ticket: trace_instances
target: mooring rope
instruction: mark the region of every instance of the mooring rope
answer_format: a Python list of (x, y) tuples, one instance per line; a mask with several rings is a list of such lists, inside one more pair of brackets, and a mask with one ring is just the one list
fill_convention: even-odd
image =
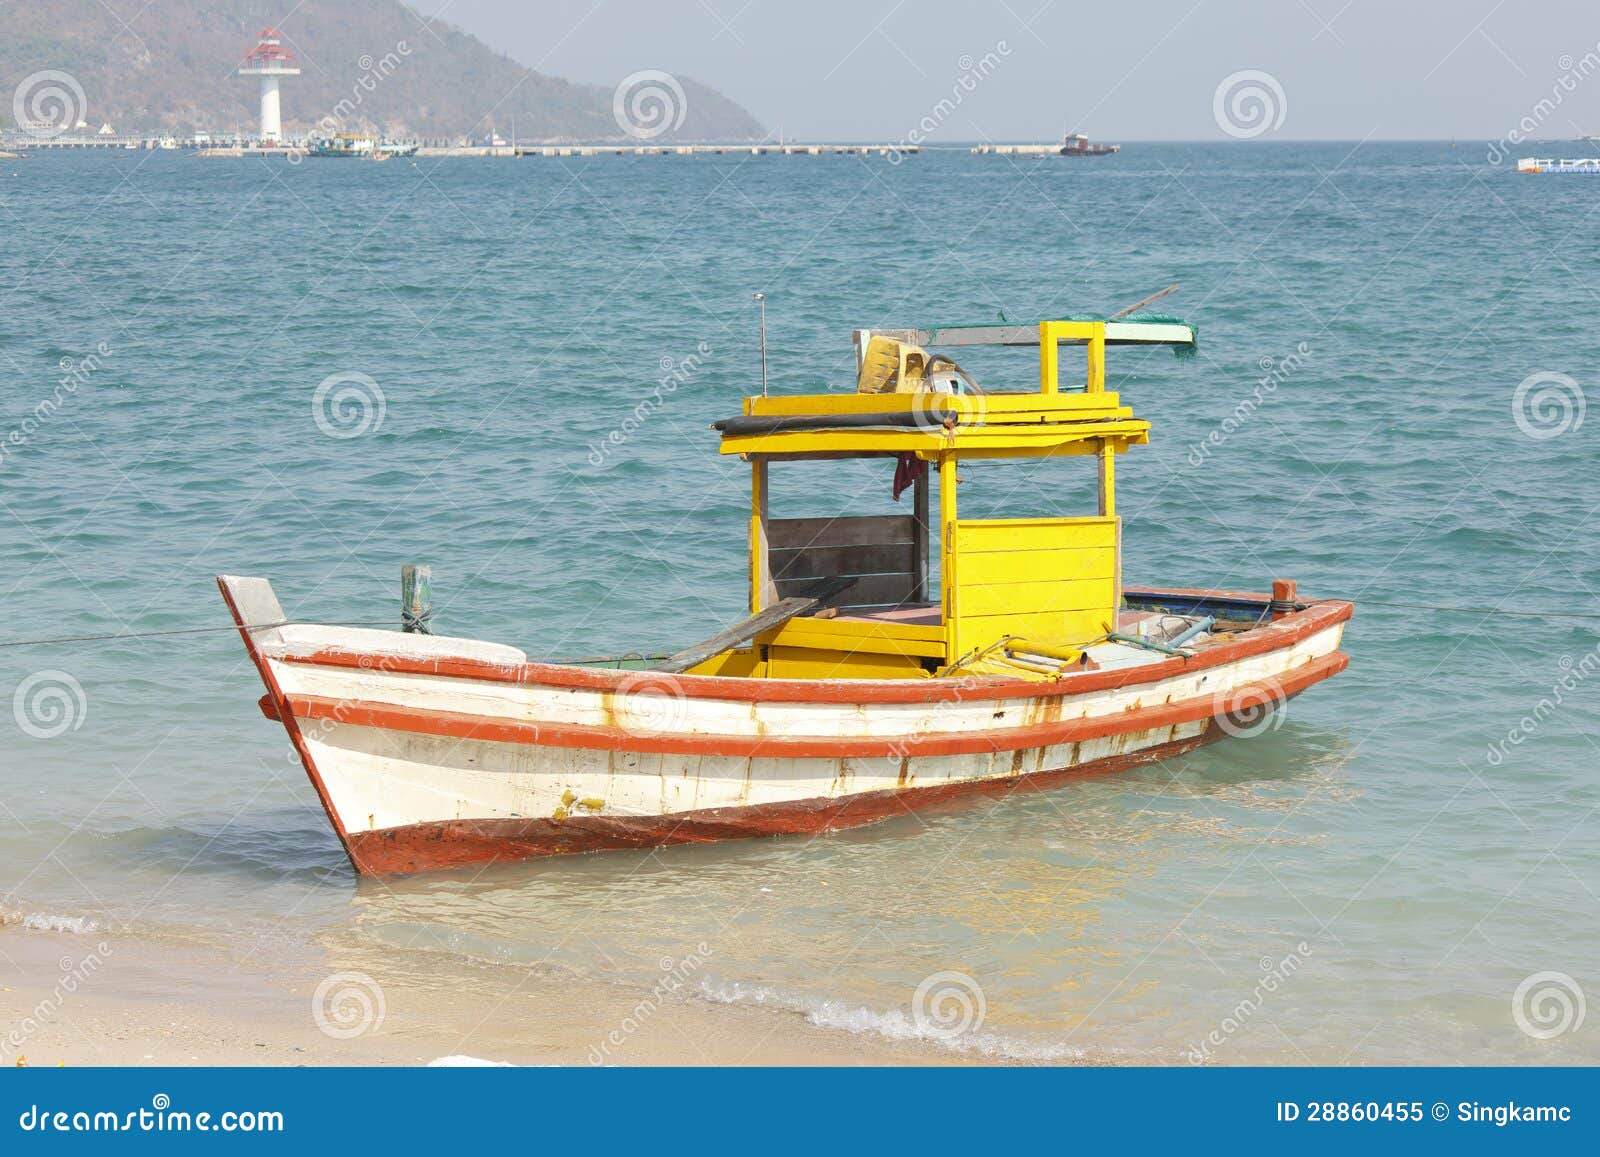
[[(137, 632), (125, 631), (111, 634), (66, 636), (0, 641), (0, 648), (85, 642), (119, 641), (124, 640), (205, 634), (222, 632), (237, 633), (239, 627), (235, 625), (223, 626), (216, 626)], [(306, 621), (285, 620), (277, 622), (252, 624), (250, 629), (269, 629), (291, 625), (356, 627), (369, 626), (391, 626), (393, 620), (351, 622), (317, 623)]]

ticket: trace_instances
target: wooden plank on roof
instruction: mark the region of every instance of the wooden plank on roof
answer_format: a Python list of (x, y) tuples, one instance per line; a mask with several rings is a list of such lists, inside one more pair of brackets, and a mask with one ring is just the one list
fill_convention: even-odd
[[(1037, 346), (1039, 342), (1039, 322), (1027, 324), (1000, 323), (981, 325), (870, 330), (871, 334), (923, 346), (967, 346), (978, 345)], [(1107, 321), (1106, 326), (1106, 342), (1113, 344), (1193, 344), (1195, 331), (1187, 324), (1175, 322), (1133, 321)], [(1086, 339), (1063, 339), (1061, 344), (1083, 344)]]

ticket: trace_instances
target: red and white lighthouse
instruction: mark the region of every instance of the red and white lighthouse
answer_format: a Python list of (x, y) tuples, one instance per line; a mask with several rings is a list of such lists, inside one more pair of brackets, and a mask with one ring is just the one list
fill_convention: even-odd
[(260, 118), (260, 139), (267, 143), (279, 143), (282, 137), (281, 126), (279, 77), (299, 75), (300, 69), (293, 64), (293, 55), (282, 46), (281, 39), (276, 29), (268, 28), (261, 32), (258, 43), (247, 56), (237, 71), (242, 76), (257, 76), (261, 77)]

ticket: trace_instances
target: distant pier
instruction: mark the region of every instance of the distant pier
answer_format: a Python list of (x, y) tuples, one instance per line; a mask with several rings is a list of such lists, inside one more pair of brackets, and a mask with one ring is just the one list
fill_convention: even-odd
[(861, 155), (917, 154), (921, 149), (914, 145), (876, 144), (759, 144), (669, 144), (665, 145), (561, 144), (520, 145), (515, 147), (515, 155), (553, 157), (615, 155), (649, 156), (670, 155), (683, 156), (712, 155)]
[[(538, 157), (762, 155), (807, 156), (903, 156), (921, 153), (919, 145), (882, 143), (745, 143), (656, 144), (570, 143), (422, 145), (414, 155), (421, 157)], [(138, 134), (97, 135), (65, 134), (34, 137), (16, 133), (0, 134), (0, 147), (31, 151), (71, 149), (121, 150), (179, 150), (213, 158), (306, 155), (306, 143), (270, 143), (211, 137)], [(1004, 146), (1021, 151), (1034, 146)]]

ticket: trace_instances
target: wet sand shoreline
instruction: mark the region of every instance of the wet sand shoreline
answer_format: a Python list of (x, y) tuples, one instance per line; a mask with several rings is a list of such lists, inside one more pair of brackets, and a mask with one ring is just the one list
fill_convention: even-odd
[(797, 1013), (767, 1008), (737, 1007), (507, 966), (444, 967), (435, 953), (290, 947), (278, 961), (239, 961), (223, 947), (173, 938), (68, 933), (9, 927), (0, 930), (0, 1064), (37, 1066), (342, 1065), (422, 1065), (450, 1056), (517, 1065), (775, 1065), (950, 1064), (963, 1058), (918, 1043), (877, 1040), (814, 1026)]

